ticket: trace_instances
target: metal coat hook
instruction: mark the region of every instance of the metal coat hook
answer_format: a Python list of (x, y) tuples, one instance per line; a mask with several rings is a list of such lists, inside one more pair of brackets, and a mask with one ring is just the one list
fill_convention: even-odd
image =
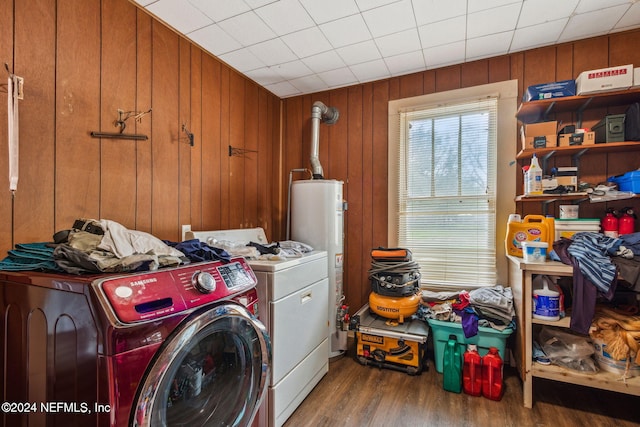
[(113, 122), (116, 127), (120, 127), (120, 133), (122, 133), (126, 127), (126, 121), (133, 116), (136, 122), (141, 122), (142, 117), (152, 112), (151, 107), (148, 111), (142, 112), (128, 111), (124, 111), (118, 108), (118, 119)]
[(193, 133), (190, 132), (184, 123), (182, 125), (182, 130), (187, 136), (189, 140), (190, 145), (193, 146), (194, 146), (194, 137)]

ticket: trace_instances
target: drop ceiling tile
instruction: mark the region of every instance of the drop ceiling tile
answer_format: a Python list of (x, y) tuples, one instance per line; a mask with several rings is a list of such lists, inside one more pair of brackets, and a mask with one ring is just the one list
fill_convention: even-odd
[(147, 6), (147, 10), (176, 30), (184, 34), (188, 33), (196, 29), (212, 24), (212, 20), (205, 15), (199, 10), (189, 3), (185, 3), (180, 0), (160, 0)]
[(294, 79), (313, 74), (311, 70), (303, 62), (299, 60), (295, 60), (290, 62), (279, 64), (270, 68), (275, 72), (276, 72), (285, 79)]
[(452, 43), (453, 44), (437, 46), (423, 50), (425, 61), (428, 69), (432, 69), (460, 63), (464, 62), (465, 56), (465, 42), (463, 41)]
[(403, 1), (383, 6), (367, 11), (362, 14), (371, 34), (375, 37), (378, 37), (409, 29), (415, 27), (415, 22), (412, 5), (410, 0), (403, 0)]
[(250, 7), (254, 9), (279, 1), (280, 0), (244, 0)]
[(281, 39), (274, 39), (253, 45), (248, 48), (252, 53), (266, 65), (269, 66), (292, 61), (297, 59), (297, 57), (287, 46)]
[(270, 91), (279, 97), (284, 98), (301, 94), (302, 93), (289, 82), (282, 82), (266, 86), (266, 89)]
[(353, 15), (348, 17), (333, 21), (320, 25), (320, 29), (335, 49), (336, 48), (356, 43), (371, 39), (371, 36), (365, 23), (361, 15)]
[(209, 52), (217, 56), (239, 49), (243, 46), (230, 36), (216, 24), (213, 24), (199, 29), (187, 34), (190, 39)]
[(535, 25), (570, 17), (573, 13), (577, 5), (579, 0), (565, 0), (561, 1), (555, 0), (537, 0), (535, 1), (525, 1), (521, 11), (517, 26), (519, 28)]
[(243, 73), (252, 70), (264, 67), (265, 65), (251, 52), (246, 48), (244, 48), (221, 55), (218, 57), (223, 61), (238, 71)]
[(258, 69), (252, 70), (245, 73), (245, 75), (252, 79), (254, 81), (263, 86), (264, 86), (280, 82), (285, 79), (275, 71), (274, 71), (272, 67), (264, 67)]
[(384, 60), (381, 59), (373, 61), (357, 64), (349, 67), (359, 82), (366, 82), (385, 78), (392, 77), (388, 69)]
[(467, 10), (467, 0), (446, 0), (446, 7), (442, 7), (442, 0), (419, 0), (413, 2), (413, 6), (417, 25), (419, 26), (444, 20), (459, 16), (465, 15)]
[(389, 4), (401, 1), (403, 0), (355, 0), (360, 11), (364, 11), (368, 10)]
[(257, 9), (256, 12), (276, 34), (280, 36), (298, 31), (315, 25), (313, 20), (299, 2), (298, 0), (282, 0)]
[[(468, 13), (472, 13), (480, 11), (485, 10), (491, 9), (510, 4), (517, 3), (523, 3), (523, 0), (468, 0)], [(532, 0), (534, 3), (538, 0)]]
[(283, 36), (282, 39), (293, 52), (300, 58), (308, 57), (332, 49), (331, 45), (319, 28), (315, 27), (312, 27), (307, 29), (303, 30)]
[(627, 11), (625, 14), (616, 25), (615, 28), (617, 30), (621, 30), (630, 28), (637, 27), (640, 22), (640, 3), (634, 3)]
[(291, 80), (290, 83), (302, 93), (309, 93), (321, 91), (327, 89), (327, 84), (321, 79), (316, 75), (307, 76)]
[(385, 58), (384, 60), (392, 76), (393, 75), (400, 75), (409, 73), (420, 69), (424, 70), (425, 66), (424, 57), (422, 51), (421, 50)]
[(373, 40), (368, 40), (363, 42), (343, 47), (336, 50), (346, 65), (354, 65), (360, 63), (371, 61), (377, 59), (381, 59), (381, 55), (376, 45)]
[(316, 23), (316, 24), (320, 24), (339, 19), (348, 16), (356, 14), (359, 12), (358, 8), (354, 0), (325, 0), (321, 1), (315, 0), (300, 0), (300, 2), (311, 16)]
[(522, 50), (553, 44), (555, 44), (567, 23), (568, 22), (568, 18), (561, 19), (536, 25), (516, 29), (510, 48), (510, 52), (522, 51)]
[(357, 80), (351, 71), (348, 67), (337, 69), (324, 72), (317, 75), (331, 88), (341, 87), (356, 83), (357, 83)]
[[(222, 1), (200, 0), (188, 0), (188, 2), (192, 4), (210, 18), (216, 22), (236, 16), (249, 11), (250, 7), (243, 1)], [(180, 2), (184, 4), (184, 1)]]
[(606, 9), (575, 15), (571, 17), (559, 39), (559, 42), (569, 41), (591, 36), (600, 35), (608, 33), (620, 19), (628, 8), (627, 4)]
[(334, 69), (342, 68), (346, 65), (342, 59), (337, 53), (337, 52), (332, 50), (325, 52), (302, 59), (302, 62), (314, 72), (317, 73), (323, 72)]
[(589, 12), (620, 5), (624, 4), (628, 5), (635, 2), (627, 0), (581, 0), (576, 9), (574, 13), (579, 14)]
[(274, 38), (277, 36), (254, 12), (248, 12), (243, 14), (230, 18), (219, 23), (220, 27), (244, 46), (247, 46)]
[(467, 38), (473, 38), (480, 37), (486, 35), (515, 30), (521, 8), (521, 3), (513, 3), (508, 5), (469, 14), (467, 20)]
[(512, 40), (514, 31), (507, 31), (509, 32), (500, 33), (467, 40), (466, 43), (465, 60), (469, 61), (495, 56), (507, 54)]
[(376, 38), (375, 42), (382, 57), (393, 56), (421, 49), (420, 38), (416, 28), (412, 28), (412, 29), (382, 37)]
[(428, 48), (440, 45), (450, 44), (451, 43), (464, 40), (466, 32), (466, 17), (464, 16), (457, 17), (421, 26), (418, 29), (420, 39), (422, 48)]

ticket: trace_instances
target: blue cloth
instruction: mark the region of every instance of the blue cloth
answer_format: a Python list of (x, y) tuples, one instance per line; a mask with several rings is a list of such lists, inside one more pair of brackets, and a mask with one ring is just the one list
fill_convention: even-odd
[(622, 242), (624, 242), (621, 244), (627, 248), (631, 249), (635, 256), (640, 256), (640, 232), (635, 232), (637, 233), (626, 234), (619, 237)]
[(166, 244), (182, 252), (191, 262), (214, 261), (218, 261), (229, 262), (231, 258), (230, 254), (223, 249), (213, 247), (197, 239), (192, 239), (181, 242), (162, 241)]
[(54, 248), (48, 246), (49, 242), (37, 242), (35, 243), (26, 243), (16, 244), (14, 250), (8, 251), (8, 256), (0, 261), (0, 270), (11, 271), (62, 271), (55, 262), (53, 255)]
[(580, 232), (573, 235), (573, 243), (569, 246), (567, 250), (576, 260), (581, 271), (584, 275), (599, 291), (606, 294), (617, 277), (617, 270), (615, 265), (611, 260), (610, 255), (614, 255), (622, 244), (622, 240), (605, 236), (599, 233), (585, 232)]

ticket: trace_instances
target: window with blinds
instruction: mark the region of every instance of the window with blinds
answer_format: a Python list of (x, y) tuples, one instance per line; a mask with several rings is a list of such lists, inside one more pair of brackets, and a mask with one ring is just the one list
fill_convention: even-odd
[(496, 202), (497, 98), (493, 97), (459, 103), (399, 111), (398, 124), (399, 139), (396, 168), (397, 174), (397, 242), (400, 247), (410, 248), (421, 269), (423, 285), (465, 288), (496, 284)]

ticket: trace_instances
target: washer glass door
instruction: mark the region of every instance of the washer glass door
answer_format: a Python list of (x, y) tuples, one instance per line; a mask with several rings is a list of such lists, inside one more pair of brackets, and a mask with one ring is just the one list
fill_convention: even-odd
[(159, 351), (139, 390), (133, 425), (150, 426), (225, 426), (248, 425), (257, 411), (266, 387), (271, 357), (270, 343), (264, 326), (252, 316), (248, 310), (236, 304), (223, 304), (193, 316), (170, 336)]

